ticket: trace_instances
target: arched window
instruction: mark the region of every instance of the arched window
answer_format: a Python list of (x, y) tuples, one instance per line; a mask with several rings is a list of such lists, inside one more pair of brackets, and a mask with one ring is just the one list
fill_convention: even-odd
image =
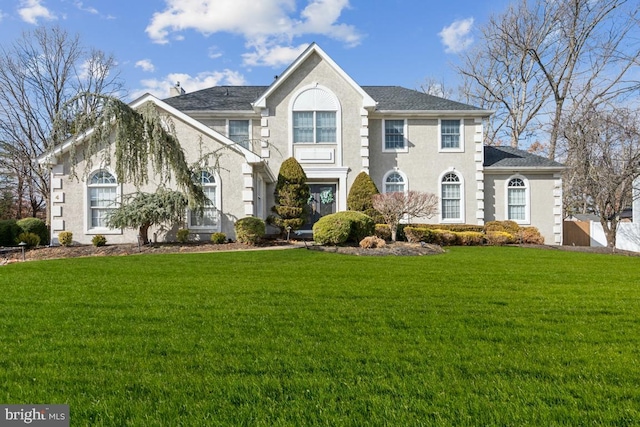
[(108, 228), (106, 222), (109, 212), (117, 207), (118, 187), (116, 177), (108, 171), (100, 170), (91, 175), (88, 182), (88, 204), (89, 216), (88, 223), (90, 229), (104, 229)]
[(507, 211), (506, 216), (508, 220), (512, 220), (521, 223), (528, 223), (528, 187), (526, 179), (519, 177), (513, 177), (508, 181), (507, 188)]
[(398, 171), (392, 171), (385, 176), (384, 181), (384, 193), (401, 192), (406, 192), (406, 180), (404, 176)]
[(441, 217), (443, 221), (463, 221), (462, 208), (462, 189), (461, 180), (458, 174), (454, 172), (448, 172), (443, 175), (441, 182)]
[(296, 98), (292, 106), (292, 124), (293, 144), (310, 143), (337, 143), (339, 132), (339, 104), (337, 98), (327, 90), (317, 87), (312, 87), (301, 92)]
[(199, 229), (217, 229), (219, 224), (218, 211), (218, 192), (217, 183), (213, 175), (207, 171), (201, 171), (199, 175), (194, 178), (199, 181), (203, 188), (204, 193), (208, 200), (202, 213), (195, 211), (189, 211), (189, 227)]

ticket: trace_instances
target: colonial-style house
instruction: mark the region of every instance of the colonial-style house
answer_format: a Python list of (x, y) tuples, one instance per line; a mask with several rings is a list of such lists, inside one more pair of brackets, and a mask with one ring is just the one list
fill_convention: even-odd
[[(274, 202), (274, 189), (280, 164), (293, 155), (304, 168), (312, 194), (309, 200), (312, 215), (307, 227), (320, 216), (347, 209), (347, 195), (356, 176), (362, 171), (368, 172), (381, 192), (416, 190), (438, 194), (440, 201), (439, 214), (432, 218), (413, 218), (414, 222), (450, 224), (483, 224), (488, 221), (508, 219), (538, 228), (548, 244), (562, 244), (562, 165), (520, 150), (483, 144), (483, 124), (490, 115), (489, 111), (397, 86), (360, 86), (317, 45), (312, 44), (268, 86), (222, 86), (186, 93), (179, 87), (172, 88), (172, 97), (162, 100), (147, 94), (130, 104), (134, 109), (150, 101), (173, 122), (177, 137), (189, 161), (194, 162), (202, 153), (223, 148), (216, 172), (203, 171), (199, 177), (211, 202), (203, 214), (189, 213), (186, 226), (197, 239), (206, 240), (211, 233), (220, 231), (234, 239), (234, 221), (246, 216), (267, 217)], [(136, 242), (137, 230), (108, 229), (105, 222), (107, 212), (117, 206), (122, 196), (136, 190), (129, 182), (118, 182), (112, 166), (95, 161), (84, 179), (71, 177), (69, 156), (71, 145), (82, 146), (82, 139), (71, 139), (39, 159), (51, 166), (51, 220), (52, 242), (62, 230), (72, 231), (75, 242), (89, 243), (95, 234), (105, 234), (109, 243)], [(159, 241), (174, 239), (177, 226), (172, 230), (160, 229), (151, 230)], [(142, 191), (154, 191), (158, 183), (152, 182)], [(82, 159), (76, 170), (84, 168)]]

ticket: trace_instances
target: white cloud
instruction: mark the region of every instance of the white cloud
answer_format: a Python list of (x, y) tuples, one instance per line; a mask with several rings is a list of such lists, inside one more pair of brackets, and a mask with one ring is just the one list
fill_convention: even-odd
[(98, 10), (96, 8), (89, 6), (84, 6), (83, 2), (79, 1), (75, 1), (74, 4), (79, 10), (87, 12), (93, 14), (99, 14)]
[(3, 10), (0, 10), (0, 23), (6, 15), (1, 11)]
[(301, 50), (302, 45), (294, 46), (292, 42), (294, 37), (305, 37), (311, 35), (323, 35), (342, 42), (351, 47), (358, 45), (363, 37), (354, 26), (338, 22), (341, 14), (349, 5), (349, 0), (310, 0), (307, 6), (299, 12), (296, 8), (296, 0), (165, 0), (167, 6), (165, 10), (154, 14), (146, 30), (147, 34), (155, 43), (164, 44), (184, 38), (183, 31), (192, 30), (208, 36), (219, 31), (244, 36), (246, 47), (252, 51), (243, 55), (246, 65), (255, 65), (278, 66), (290, 62)]
[(457, 20), (448, 26), (443, 28), (441, 32), (438, 33), (445, 48), (445, 52), (450, 53), (457, 53), (462, 51), (471, 45), (473, 38), (470, 34), (474, 23), (474, 18), (466, 18), (468, 19)]
[(222, 56), (223, 56), (223, 52), (219, 51), (219, 48), (216, 46), (210, 46), (208, 50), (208, 57), (211, 59), (216, 59)]
[(32, 24), (37, 25), (39, 19), (52, 20), (56, 19), (56, 17), (51, 11), (41, 4), (43, 0), (22, 0), (18, 9), (18, 12), (21, 18), (26, 22)]
[(146, 93), (150, 93), (160, 98), (164, 98), (170, 96), (169, 91), (171, 87), (175, 86), (177, 82), (180, 82), (180, 86), (189, 92), (220, 85), (246, 85), (246, 79), (238, 72), (227, 69), (221, 71), (203, 72), (193, 76), (183, 73), (174, 73), (168, 74), (164, 79), (147, 79), (141, 81), (142, 88), (132, 93), (132, 100)]
[(148, 59), (142, 59), (144, 60), (140, 60), (135, 63), (135, 67), (140, 68), (144, 71), (147, 72), (151, 72), (155, 71), (155, 68), (152, 62)]
[(308, 44), (302, 44), (296, 47), (291, 47), (274, 45), (270, 45), (266, 42), (259, 41), (253, 44), (249, 44), (249, 47), (255, 48), (253, 52), (246, 53), (242, 55), (244, 64), (248, 66), (266, 66), (275, 67), (289, 64), (299, 56), (308, 46)]

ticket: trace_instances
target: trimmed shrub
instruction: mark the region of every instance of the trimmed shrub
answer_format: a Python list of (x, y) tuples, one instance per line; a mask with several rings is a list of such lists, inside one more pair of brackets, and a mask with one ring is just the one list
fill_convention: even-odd
[(176, 233), (176, 240), (180, 243), (186, 243), (188, 240), (190, 231), (187, 229), (178, 229)]
[(353, 211), (336, 212), (334, 215), (339, 215), (351, 221), (351, 229), (348, 241), (356, 243), (360, 242), (365, 237), (373, 235), (375, 230), (375, 223), (371, 217), (361, 212)]
[(23, 232), (28, 233), (33, 233), (39, 236), (41, 244), (46, 245), (49, 243), (49, 231), (44, 221), (38, 218), (31, 217), (29, 218), (24, 218), (17, 221), (17, 225), (21, 228)]
[(58, 239), (60, 244), (63, 246), (67, 247), (72, 245), (73, 243), (73, 233), (69, 231), (63, 231), (58, 234)]
[(465, 224), (410, 224), (409, 226), (419, 228), (425, 228), (445, 230), (457, 232), (465, 232), (469, 231), (478, 232), (483, 232), (485, 227), (481, 225)]
[(435, 229), (434, 228), (433, 233), (435, 233), (437, 237), (436, 239), (439, 244), (443, 246), (450, 246), (459, 245), (459, 238), (458, 233), (449, 230)]
[(351, 221), (343, 216), (339, 216), (335, 214), (332, 214), (321, 217), (313, 226), (313, 238), (315, 242), (321, 245), (339, 245), (348, 241), (351, 230)]
[(383, 221), (381, 214), (373, 208), (372, 196), (380, 193), (373, 181), (367, 173), (363, 171), (357, 175), (349, 191), (347, 198), (347, 207), (349, 210), (361, 212), (371, 217), (375, 222), (379, 223)]
[(490, 245), (498, 245), (496, 246), (502, 245), (511, 244), (515, 242), (515, 238), (513, 234), (503, 231), (488, 231), (485, 235), (486, 242)]
[(106, 237), (103, 235), (99, 234), (92, 237), (92, 244), (97, 247), (101, 247), (106, 245), (107, 241)]
[(404, 233), (408, 242), (413, 243), (417, 243), (421, 242), (439, 244), (439, 240), (437, 234), (432, 229), (425, 227), (421, 227), (406, 226), (404, 229)]
[(210, 241), (215, 244), (224, 244), (226, 241), (226, 236), (224, 233), (220, 232), (215, 232), (211, 234)]
[(265, 222), (262, 219), (254, 217), (246, 217), (236, 221), (235, 226), (236, 238), (238, 242), (248, 244), (256, 244), (264, 237), (266, 230)]
[(17, 224), (16, 220), (11, 219), (9, 220), (0, 220), (0, 246), (10, 246), (14, 245), (18, 235), (23, 231)]
[(391, 232), (390, 227), (386, 224), (375, 224), (375, 228), (374, 235), (378, 237), (385, 240), (386, 241), (390, 241), (391, 239)]
[(506, 232), (513, 235), (517, 235), (520, 230), (520, 226), (514, 221), (507, 220), (505, 221), (491, 221), (486, 223), (484, 227), (484, 232), (486, 233), (494, 231)]
[(536, 227), (530, 226), (532, 227), (524, 227), (520, 230), (519, 237), (522, 243), (531, 244), (544, 244), (544, 238)]
[[(375, 229), (375, 225), (372, 219), (367, 215), (360, 212), (352, 211), (342, 211), (322, 217), (316, 224), (328, 217), (320, 227), (321, 234), (327, 232), (331, 235), (331, 231), (323, 228), (330, 227), (333, 222), (341, 224), (336, 235), (329, 238), (329, 243), (322, 243), (315, 238), (316, 228), (314, 223), (314, 241), (321, 244), (340, 244), (348, 242), (358, 243), (367, 236), (373, 235)], [(343, 232), (342, 228), (348, 226), (348, 232), (346, 238), (342, 236)], [(326, 237), (324, 236), (319, 238), (323, 242)], [(341, 225), (345, 222), (346, 226)]]
[(37, 234), (29, 232), (23, 232), (18, 235), (18, 236), (15, 242), (17, 244), (21, 243), (22, 242), (26, 243), (27, 247), (31, 247), (38, 246), (40, 243), (40, 238)]
[(459, 244), (463, 246), (476, 246), (484, 244), (484, 234), (480, 232), (472, 231), (466, 231), (457, 233), (459, 238)]
[(380, 238), (376, 236), (368, 236), (366, 237), (360, 241), (359, 246), (362, 248), (368, 249), (379, 248), (384, 247), (386, 244), (385, 240)]
[(310, 193), (306, 175), (302, 167), (294, 157), (290, 157), (284, 161), (281, 165), (275, 190), (275, 204), (272, 208), (273, 215), (269, 217), (270, 223), (280, 228), (282, 233), (286, 232), (287, 227), (291, 227), (291, 230), (297, 230), (305, 223), (308, 210), (308, 202)]

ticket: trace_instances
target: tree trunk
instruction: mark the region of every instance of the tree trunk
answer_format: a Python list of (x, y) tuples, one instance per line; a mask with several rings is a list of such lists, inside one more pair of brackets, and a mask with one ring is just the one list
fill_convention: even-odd
[(616, 248), (616, 239), (618, 220), (615, 218), (608, 220), (601, 218), (601, 224), (603, 228), (607, 242), (607, 246), (614, 252)]
[(141, 225), (139, 229), (139, 238), (142, 242), (143, 244), (147, 244), (149, 243), (148, 236), (148, 230), (151, 224), (150, 223), (146, 223), (142, 225)]

